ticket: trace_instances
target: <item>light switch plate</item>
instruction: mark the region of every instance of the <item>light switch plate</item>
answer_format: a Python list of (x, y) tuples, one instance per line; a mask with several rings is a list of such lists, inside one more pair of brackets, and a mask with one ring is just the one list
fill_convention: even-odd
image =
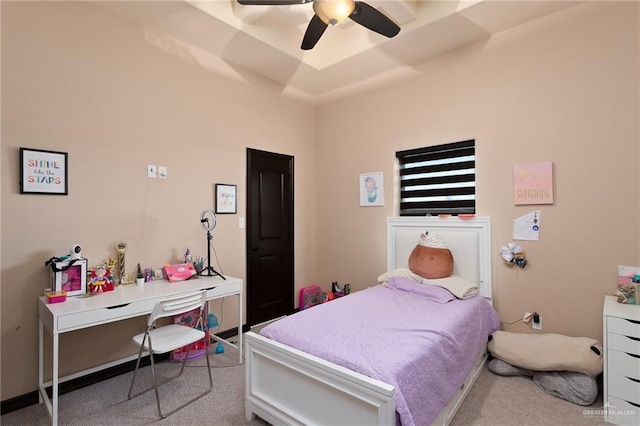
[(167, 179), (168, 175), (167, 174), (167, 167), (165, 166), (159, 166), (158, 169), (158, 171), (160, 179)]
[(147, 169), (148, 177), (151, 178), (156, 178), (157, 176), (157, 169), (156, 165), (149, 164)]

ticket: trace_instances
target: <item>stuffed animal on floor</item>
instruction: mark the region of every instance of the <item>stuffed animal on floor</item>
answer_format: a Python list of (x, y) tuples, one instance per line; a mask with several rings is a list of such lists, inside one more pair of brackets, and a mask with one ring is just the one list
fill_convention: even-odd
[(540, 372), (516, 367), (498, 359), (492, 359), (488, 364), (489, 370), (496, 374), (506, 376), (524, 376), (531, 377), (536, 385), (545, 392), (556, 397), (566, 400), (578, 405), (587, 406), (592, 404), (598, 396), (598, 385), (595, 378), (587, 374), (568, 371), (560, 371)]
[(597, 340), (584, 337), (572, 337), (556, 334), (529, 334), (498, 331), (493, 334), (487, 348), (495, 359), (489, 362), (489, 370), (497, 374), (511, 376), (517, 375), (532, 377), (535, 383), (547, 393), (580, 405), (591, 405), (599, 393), (595, 377), (603, 371), (603, 347)]

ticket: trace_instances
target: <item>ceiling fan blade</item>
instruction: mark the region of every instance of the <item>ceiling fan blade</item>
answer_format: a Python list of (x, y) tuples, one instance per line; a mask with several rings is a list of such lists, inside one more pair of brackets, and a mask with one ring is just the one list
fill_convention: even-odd
[(314, 15), (308, 26), (303, 39), (301, 47), (302, 50), (309, 50), (313, 48), (316, 44), (326, 29), (328, 25), (322, 21), (317, 15)]
[(236, 0), (239, 4), (244, 5), (290, 5), (303, 4), (308, 3), (314, 0)]
[(400, 27), (379, 11), (373, 7), (363, 2), (355, 1), (355, 9), (349, 17), (359, 24), (373, 31), (390, 38), (398, 34), (400, 30)]

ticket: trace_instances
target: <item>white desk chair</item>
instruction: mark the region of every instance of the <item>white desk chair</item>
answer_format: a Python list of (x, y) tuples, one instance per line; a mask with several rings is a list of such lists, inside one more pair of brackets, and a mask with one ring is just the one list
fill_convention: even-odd
[[(149, 391), (155, 389), (158, 411), (161, 418), (165, 418), (189, 404), (209, 393), (213, 387), (213, 383), (208, 354), (205, 354), (210, 385), (207, 390), (168, 413), (163, 414), (161, 408), (158, 387), (178, 377), (183, 373), (189, 352), (186, 353), (180, 371), (175, 375), (158, 383), (154, 367), (154, 354), (162, 354), (194, 343), (203, 340), (206, 348), (209, 344), (205, 340), (206, 333), (198, 328), (204, 328), (203, 314), (206, 301), (206, 295), (205, 290), (197, 293), (191, 293), (186, 295), (159, 301), (155, 306), (149, 317), (146, 331), (133, 337), (134, 342), (140, 346), (139, 354), (127, 399), (131, 399)], [(144, 349), (149, 351), (154, 385), (144, 390), (132, 395), (135, 380)], [(178, 324), (172, 324), (156, 327), (156, 321), (161, 318), (182, 314), (194, 310), (200, 307), (200, 313), (195, 328)]]

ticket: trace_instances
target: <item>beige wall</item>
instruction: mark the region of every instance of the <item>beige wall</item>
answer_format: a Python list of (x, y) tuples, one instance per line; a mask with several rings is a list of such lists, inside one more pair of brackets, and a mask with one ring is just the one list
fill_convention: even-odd
[[(543, 317), (543, 331), (601, 339), (603, 295), (615, 292), (617, 265), (639, 264), (638, 149), (639, 84), (638, 4), (634, 1), (614, 4), (590, 2), (446, 54), (415, 66), (419, 76), (400, 84), (318, 107), (318, 231), (318, 282), (350, 282), (355, 290), (372, 284), (385, 269), (385, 217), (396, 215), (397, 208), (391, 201), (396, 193), (394, 151), (475, 138), (476, 142), (477, 214), (492, 217), (493, 275), (494, 303), (505, 323), (521, 318), (524, 311), (538, 311)], [(551, 160), (554, 164), (555, 204), (539, 206), (513, 206), (512, 167), (516, 164)], [(512, 240), (512, 220), (535, 209), (541, 210), (541, 229), (539, 242), (520, 241), (530, 260), (526, 270), (504, 266), (498, 255), (501, 246)], [(359, 208), (358, 173), (384, 171), (386, 206)], [(515, 330), (530, 331), (519, 324)]]
[[(295, 157), (296, 261), (296, 282), (310, 282), (315, 276), (314, 219), (315, 198), (306, 189), (315, 183), (315, 115), (312, 106), (284, 98), (278, 93), (223, 78), (168, 54), (146, 41), (144, 31), (95, 7), (80, 2), (2, 3), (2, 28), (2, 401), (37, 389), (37, 321), (36, 298), (41, 295), (49, 277), (43, 262), (52, 256), (68, 253), (71, 244), (80, 243), (92, 266), (115, 256), (115, 244), (122, 239), (128, 243), (127, 262), (130, 270), (138, 262), (145, 266), (161, 267), (164, 263), (180, 261), (187, 246), (196, 254), (206, 255), (207, 237), (197, 221), (202, 210), (214, 207), (213, 186), (216, 182), (238, 184), (238, 215), (219, 215), (213, 241), (223, 273), (241, 278), (245, 276), (245, 229), (239, 229), (238, 220), (245, 213), (246, 147), (287, 154)], [(133, 353), (130, 337), (139, 331), (144, 318), (64, 335), (61, 339), (62, 375)], [(69, 152), (69, 196), (19, 195), (19, 146)], [(146, 178), (147, 163), (168, 166), (168, 180)], [(234, 303), (225, 303), (222, 331), (236, 326)], [(212, 311), (222, 320), (220, 303), (212, 303)]]
[[(2, 3), (2, 143), (1, 158), (2, 401), (37, 389), (37, 316), (34, 303), (48, 277), (43, 261), (66, 252), (72, 243), (81, 243), (92, 263), (112, 257), (114, 244), (122, 239), (129, 243), (128, 262), (158, 265), (180, 258), (187, 244), (197, 253), (206, 251), (202, 232), (194, 220), (202, 209), (213, 207), (212, 187), (215, 182), (238, 183), (239, 215), (221, 216), (213, 239), (225, 274), (244, 278), (244, 231), (236, 226), (245, 209), (245, 149), (250, 147), (295, 155), (296, 193), (296, 286), (319, 283), (327, 290), (331, 281), (350, 282), (355, 290), (371, 285), (385, 268), (384, 218), (394, 215), (394, 151), (473, 138), (477, 139), (477, 214), (492, 216), (494, 299), (503, 321), (514, 321), (527, 309), (542, 313), (545, 331), (600, 338), (602, 295), (614, 292), (616, 265), (640, 263), (638, 150), (640, 86), (638, 80), (639, 15), (636, 3), (588, 3), (416, 65), (417, 78), (315, 108), (280, 96), (270, 87), (224, 79), (161, 51), (147, 41), (142, 30), (89, 5), (73, 3)], [(105, 362), (131, 352), (130, 335), (140, 327), (137, 320), (69, 334), (62, 339), (63, 373)], [(18, 195), (18, 150), (20, 146), (68, 151), (70, 156), (70, 193), (67, 197)], [(537, 161), (554, 161), (556, 204), (549, 206), (514, 206), (512, 200), (512, 165)], [(511, 240), (511, 220), (537, 207), (543, 212), (540, 242), (523, 242), (531, 264), (526, 270), (508, 269), (496, 257), (500, 246)], [(365, 209), (358, 206), (358, 173), (384, 171), (386, 206)], [(168, 181), (146, 179), (144, 170), (149, 162), (169, 166)], [(227, 314), (222, 329), (236, 326)]]

